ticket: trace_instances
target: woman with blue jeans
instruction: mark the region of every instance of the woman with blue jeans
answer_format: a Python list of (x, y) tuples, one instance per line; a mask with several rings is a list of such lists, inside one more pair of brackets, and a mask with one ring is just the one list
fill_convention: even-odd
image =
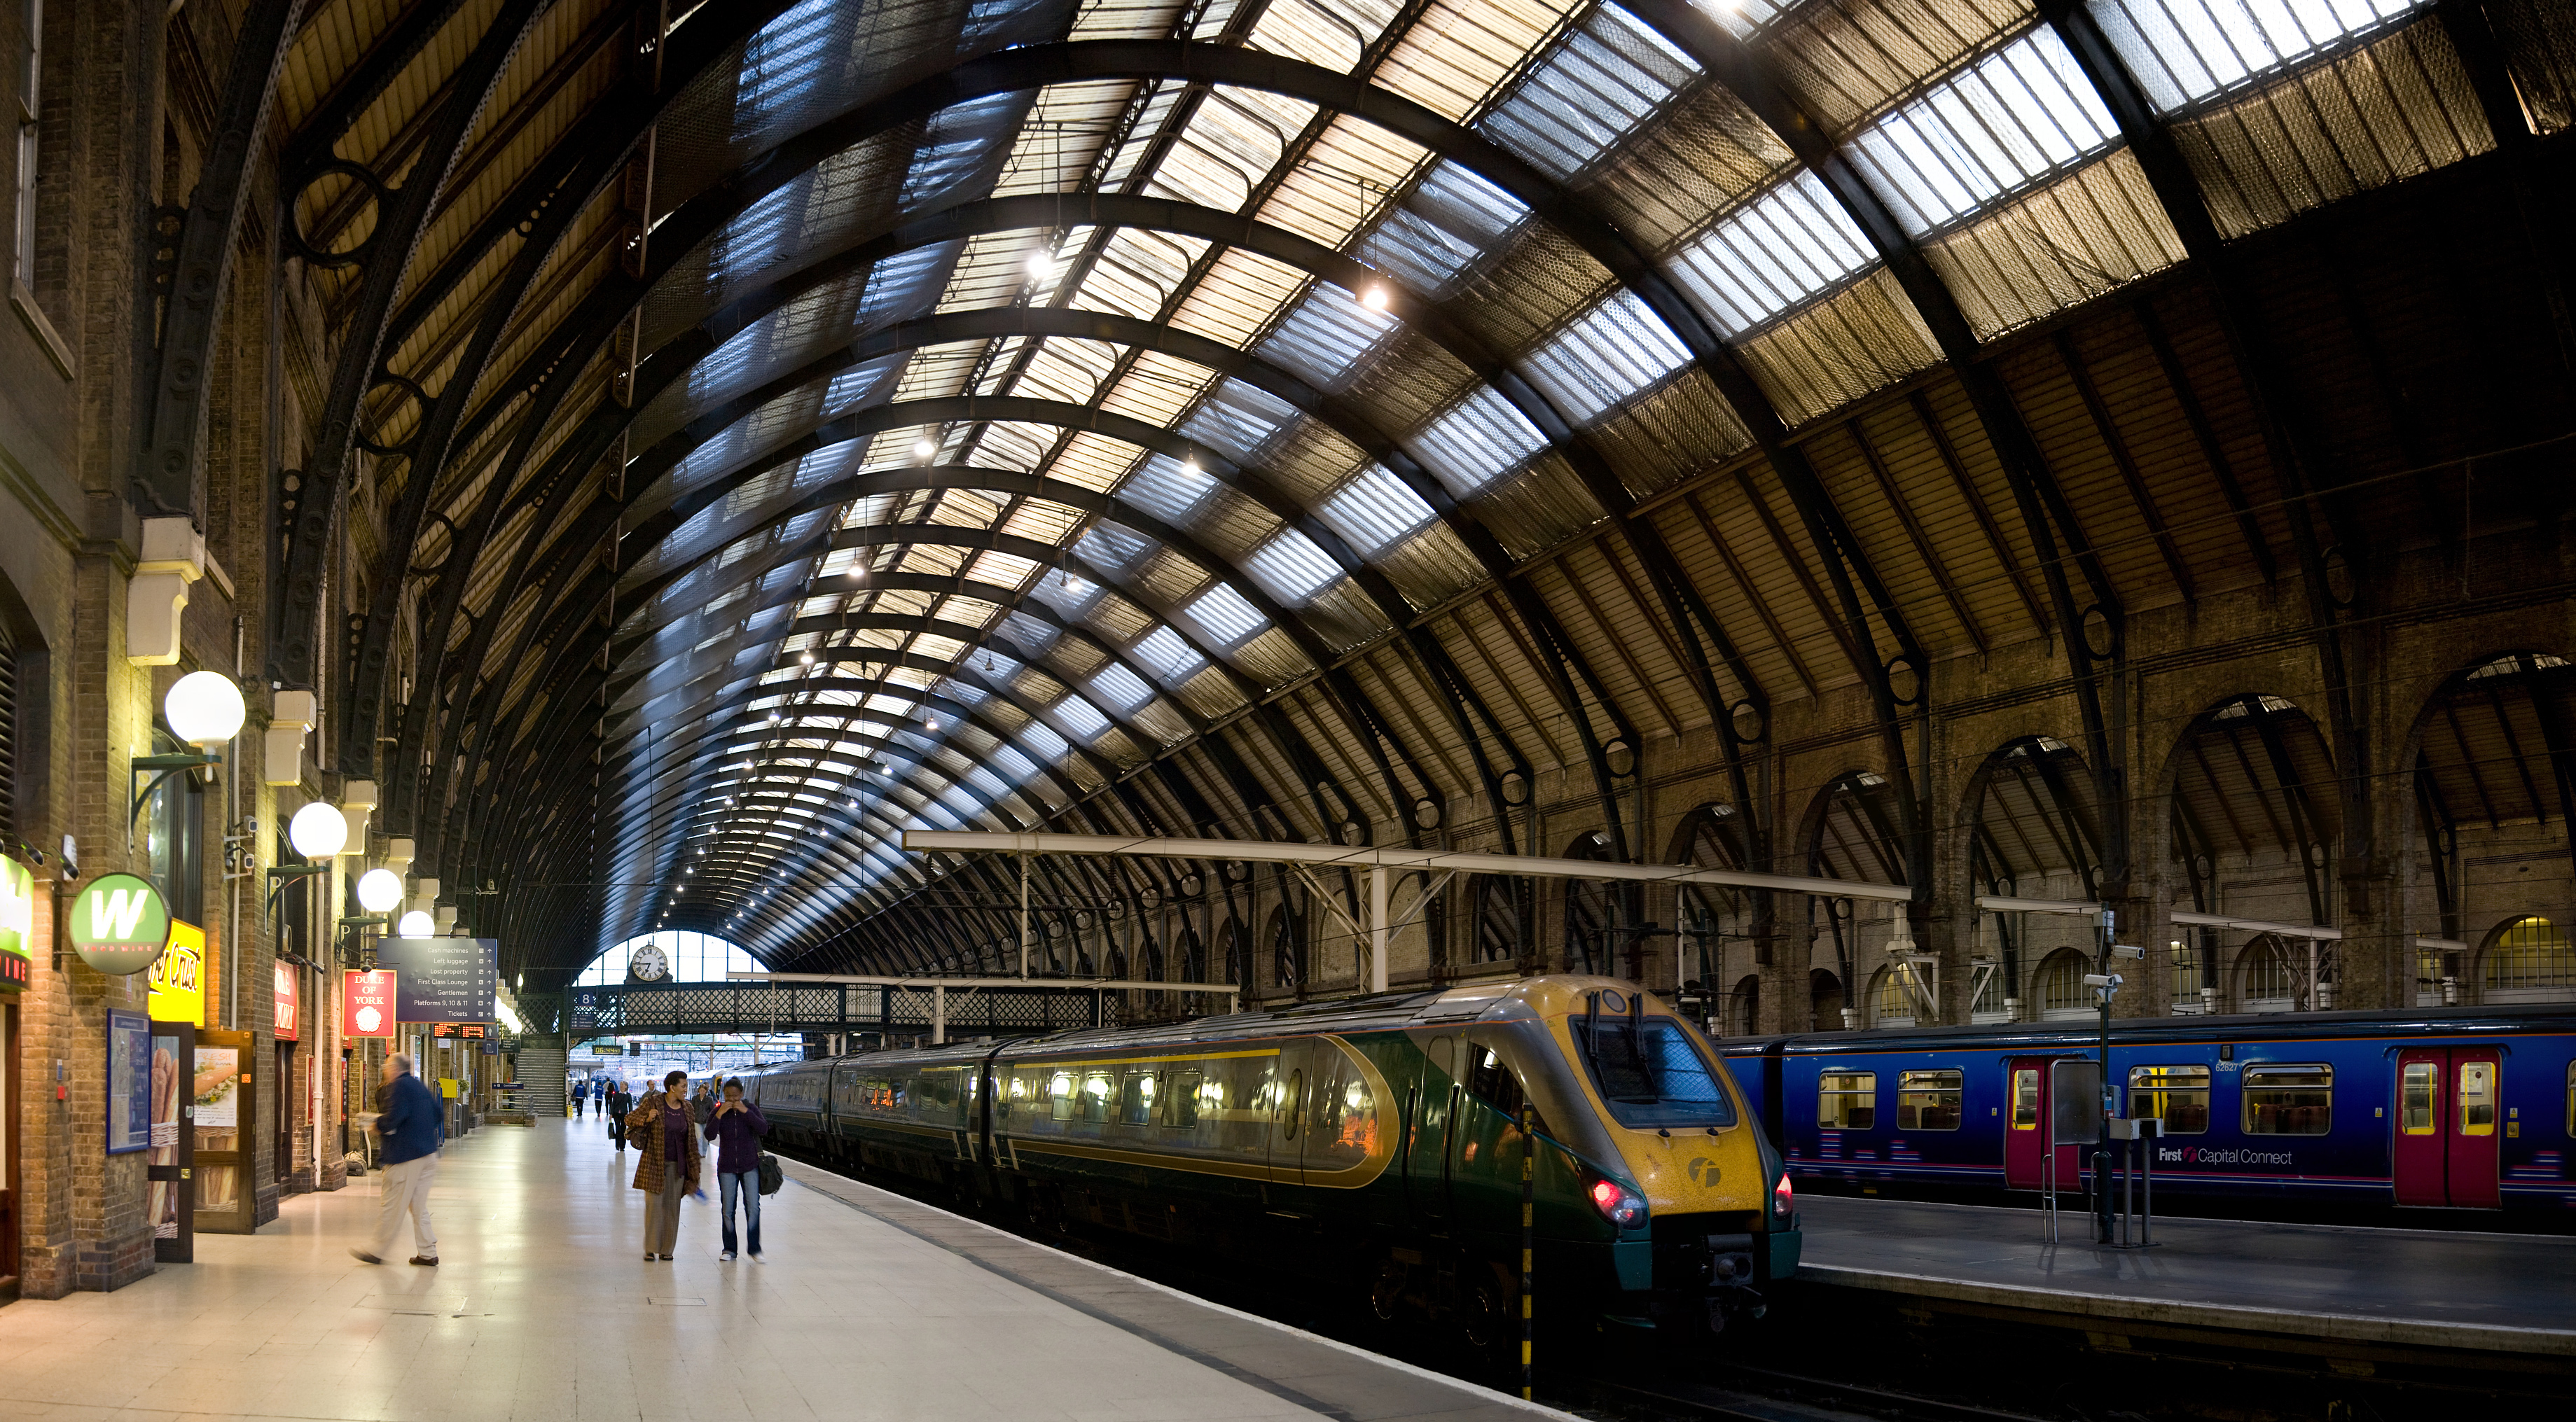
[(758, 1166), (760, 1155), (759, 1141), (768, 1128), (758, 1108), (743, 1101), (743, 1086), (738, 1078), (725, 1081), (722, 1101), (715, 1106), (703, 1130), (707, 1139), (717, 1143), (717, 1166), (723, 1215), (722, 1260), (731, 1261), (737, 1258), (735, 1207), (738, 1192), (742, 1198), (747, 1218), (748, 1252), (754, 1261), (762, 1260)]

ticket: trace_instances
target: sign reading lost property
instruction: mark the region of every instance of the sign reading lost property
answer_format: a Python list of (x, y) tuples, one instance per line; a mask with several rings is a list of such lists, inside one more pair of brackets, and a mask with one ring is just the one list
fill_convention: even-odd
[(496, 1020), (498, 975), (496, 938), (435, 937), (382, 939), (375, 945), (378, 965), (397, 972), (399, 1019), (405, 1022), (490, 1022)]

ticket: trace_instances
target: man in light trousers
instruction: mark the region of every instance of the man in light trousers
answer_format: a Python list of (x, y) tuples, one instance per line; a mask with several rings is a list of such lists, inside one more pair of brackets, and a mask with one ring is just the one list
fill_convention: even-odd
[(443, 1136), (443, 1111), (437, 1097), (413, 1072), (413, 1061), (407, 1054), (391, 1053), (386, 1060), (381, 1078), (386, 1091), (376, 1128), (382, 1139), (379, 1180), (380, 1210), (372, 1251), (352, 1247), (351, 1256), (367, 1264), (380, 1264), (391, 1255), (406, 1212), (411, 1216), (416, 1245), (410, 1264), (435, 1267), (440, 1261), (428, 1200), (435, 1179)]

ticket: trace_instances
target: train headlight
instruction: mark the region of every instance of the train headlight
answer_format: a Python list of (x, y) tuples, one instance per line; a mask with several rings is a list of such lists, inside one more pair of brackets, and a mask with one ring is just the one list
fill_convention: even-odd
[(1775, 1186), (1773, 1194), (1773, 1210), (1776, 1219), (1784, 1223), (1794, 1218), (1794, 1194), (1789, 1175), (1784, 1170)]
[(1607, 1178), (1596, 1180), (1588, 1192), (1592, 1201), (1607, 1220), (1623, 1230), (1644, 1224), (1648, 1213), (1647, 1202), (1634, 1192)]

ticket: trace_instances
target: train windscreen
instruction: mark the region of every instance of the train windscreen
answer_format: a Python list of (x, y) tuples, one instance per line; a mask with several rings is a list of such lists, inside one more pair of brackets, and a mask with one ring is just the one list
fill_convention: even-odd
[(1737, 1121), (1732, 1101), (1680, 1024), (1668, 1017), (1650, 1017), (1638, 1021), (1606, 1015), (1588, 1023), (1580, 1018), (1570, 1024), (1593, 1081), (1618, 1123), (1633, 1128), (1680, 1127), (1730, 1127)]

